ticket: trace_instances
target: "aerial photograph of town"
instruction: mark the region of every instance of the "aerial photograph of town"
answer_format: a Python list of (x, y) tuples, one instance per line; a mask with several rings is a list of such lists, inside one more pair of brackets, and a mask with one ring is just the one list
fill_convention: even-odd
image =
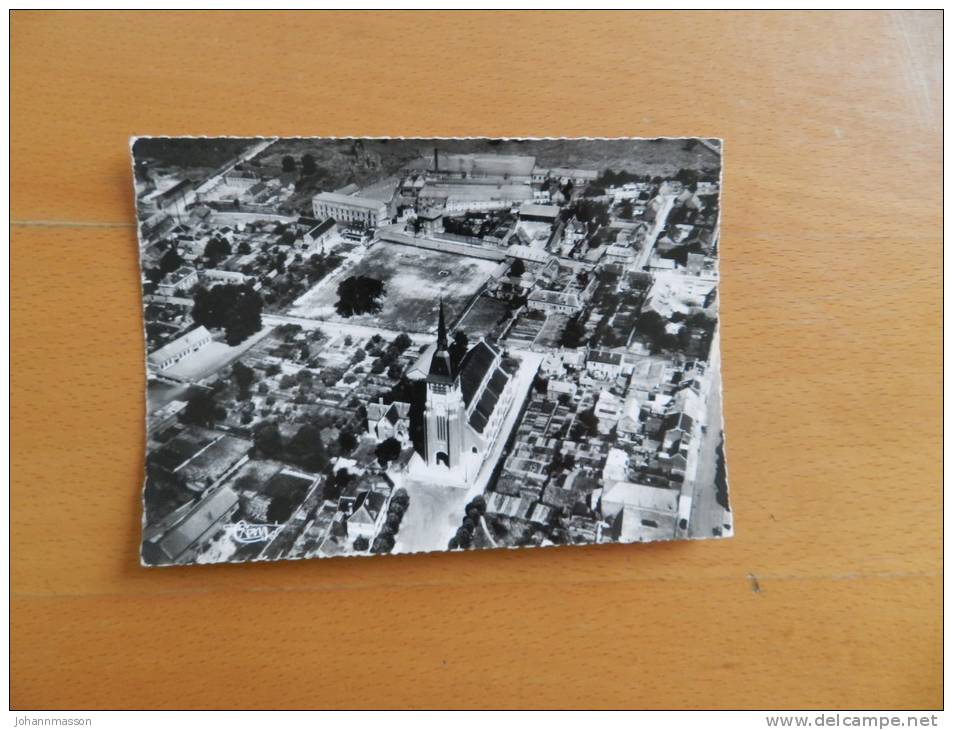
[(170, 138), (143, 137), (132, 140), (139, 237), (147, 378), (147, 424), (141, 560), (147, 566), (729, 537), (734, 530), (728, 495), (722, 422), (718, 305), (718, 258), (722, 148), (718, 139)]

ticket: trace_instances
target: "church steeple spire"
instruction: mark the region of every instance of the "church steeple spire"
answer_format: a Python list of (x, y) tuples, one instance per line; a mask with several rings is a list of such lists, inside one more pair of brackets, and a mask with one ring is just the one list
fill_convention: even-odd
[(449, 345), (447, 335), (443, 302), (441, 298), (439, 306), (438, 334), (437, 339), (437, 351), (444, 351), (448, 349)]
[(440, 300), (437, 340), (429, 371), (429, 381), (434, 382), (452, 383), (454, 375), (450, 354), (443, 302)]

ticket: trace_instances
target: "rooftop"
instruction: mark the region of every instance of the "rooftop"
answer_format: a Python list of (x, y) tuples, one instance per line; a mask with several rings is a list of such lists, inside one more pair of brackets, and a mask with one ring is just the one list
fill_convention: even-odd
[(317, 203), (321, 202), (336, 205), (345, 205), (351, 207), (356, 207), (376, 211), (380, 210), (384, 205), (381, 201), (373, 199), (346, 195), (336, 193), (322, 192), (313, 197), (313, 201)]
[(530, 216), (554, 219), (558, 217), (560, 210), (559, 206), (551, 205), (546, 205), (531, 203), (524, 203), (520, 208), (519, 212), (520, 216)]

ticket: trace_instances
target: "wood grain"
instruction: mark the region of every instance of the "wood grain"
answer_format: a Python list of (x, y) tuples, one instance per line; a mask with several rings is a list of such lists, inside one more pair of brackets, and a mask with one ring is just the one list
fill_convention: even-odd
[[(937, 707), (941, 705), (941, 17), (939, 13), (421, 13), (16, 13), (12, 17), (12, 565), (12, 701), (14, 708), (647, 707)], [(143, 440), (143, 354), (127, 138), (135, 134), (438, 135), (711, 135), (726, 139), (722, 250), (722, 340), (729, 470), (737, 537), (724, 541), (146, 570), (136, 563)]]

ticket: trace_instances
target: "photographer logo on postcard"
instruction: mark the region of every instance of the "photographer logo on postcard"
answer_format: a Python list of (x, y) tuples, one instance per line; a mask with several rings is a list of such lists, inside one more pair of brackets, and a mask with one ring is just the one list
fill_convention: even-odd
[(135, 138), (132, 143), (139, 234), (148, 381), (147, 444), (141, 559), (145, 566), (722, 537), (732, 535), (724, 452), (718, 317), (718, 265), (722, 146), (716, 139), (425, 139)]

